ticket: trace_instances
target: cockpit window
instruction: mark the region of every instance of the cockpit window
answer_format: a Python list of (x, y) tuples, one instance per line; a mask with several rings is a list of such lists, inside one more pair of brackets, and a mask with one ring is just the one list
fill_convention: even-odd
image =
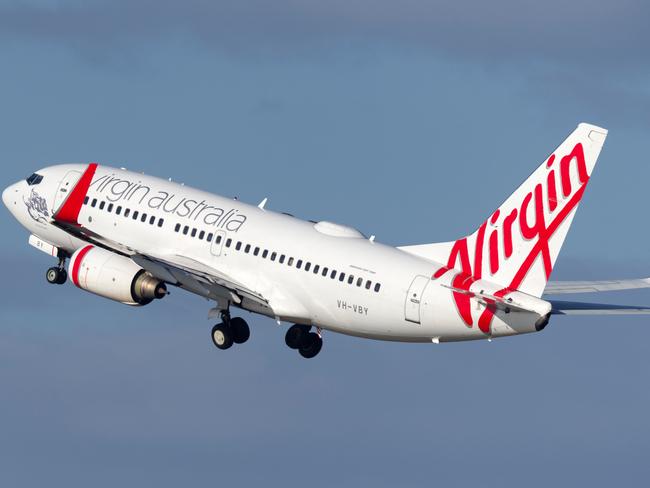
[(27, 183), (31, 186), (33, 185), (37, 185), (42, 181), (43, 177), (43, 176), (36, 173), (33, 173), (31, 176), (26, 179)]

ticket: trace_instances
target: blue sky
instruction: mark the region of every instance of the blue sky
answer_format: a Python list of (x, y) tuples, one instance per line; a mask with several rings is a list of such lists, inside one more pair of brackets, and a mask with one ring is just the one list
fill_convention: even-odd
[[(268, 207), (311, 219), (327, 219), (349, 224), (394, 245), (450, 240), (472, 231), (580, 121), (600, 124), (611, 132), (555, 270), (554, 278), (577, 279), (650, 276), (645, 194), (650, 175), (650, 71), (648, 21), (650, 10), (645, 2), (498, 2), (276, 1), (97, 2), (0, 0), (0, 158), (5, 186), (50, 163), (94, 161), (128, 167), (255, 203), (268, 196)], [(26, 244), (26, 234), (3, 207), (3, 285), (0, 336), (0, 472), (6, 486), (213, 485), (222, 481), (231, 485), (312, 486), (419, 486), (437, 481), (447, 486), (520, 486), (633, 484), (648, 479), (650, 335), (647, 318), (555, 318), (542, 334), (480, 343), (435, 346), (382, 343), (326, 334), (324, 350), (316, 360), (305, 362), (283, 344), (284, 330), (269, 320), (245, 314), (252, 327), (252, 339), (242, 347), (218, 352), (209, 340), (208, 302), (181, 292), (143, 309), (128, 308), (67, 287), (47, 286), (43, 274), (52, 261)], [(649, 304), (649, 293), (598, 296), (602, 301)]]

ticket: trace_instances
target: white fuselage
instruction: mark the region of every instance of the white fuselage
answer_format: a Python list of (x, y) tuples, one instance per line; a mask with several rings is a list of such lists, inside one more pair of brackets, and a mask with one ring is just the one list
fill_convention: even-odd
[[(238, 306), (282, 320), (311, 325), (346, 334), (377, 339), (417, 342), (430, 342), (477, 339), (535, 331), (534, 323), (540, 315), (516, 310), (507, 314), (497, 311), (488, 334), (480, 330), (476, 323), (469, 325), (460, 318), (451, 287), (455, 272), (448, 272), (434, 280), (432, 276), (442, 265), (393, 247), (369, 240), (354, 229), (326, 222), (314, 223), (154, 177), (99, 165), (79, 215), (79, 224), (93, 233), (116, 242), (123, 253), (155, 256), (180, 265), (192, 264), (229, 277), (268, 300), (270, 308), (264, 309), (244, 299)], [(52, 225), (46, 218), (35, 219), (30, 203), (34, 192), (44, 199), (50, 216), (58, 207), (86, 167), (82, 165), (59, 165), (42, 169), (43, 181), (33, 187), (22, 181), (6, 189), (2, 199), (22, 225), (41, 239), (70, 253), (84, 246), (85, 242)], [(471, 289), (494, 292), (501, 286), (478, 280)], [(486, 304), (472, 298), (472, 312), (475, 322)]]

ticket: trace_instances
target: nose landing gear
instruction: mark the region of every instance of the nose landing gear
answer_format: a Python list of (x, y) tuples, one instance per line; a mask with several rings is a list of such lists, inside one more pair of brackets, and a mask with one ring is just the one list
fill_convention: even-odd
[(306, 325), (296, 324), (289, 328), (285, 336), (285, 343), (292, 349), (297, 349), (302, 357), (307, 358), (313, 358), (319, 353), (322, 348), (323, 343), (319, 327), (316, 332), (310, 332), (311, 327)]
[(218, 348), (224, 350), (229, 348), (234, 344), (243, 344), (250, 338), (250, 330), (248, 325), (245, 320), (239, 317), (231, 318), (229, 312), (222, 311), (221, 316), (222, 322), (213, 327), (211, 335), (214, 345)]
[(59, 262), (58, 266), (49, 268), (46, 273), (46, 280), (51, 284), (56, 284), (60, 285), (64, 284), (67, 280), (67, 273), (65, 269), (65, 257), (59, 258)]

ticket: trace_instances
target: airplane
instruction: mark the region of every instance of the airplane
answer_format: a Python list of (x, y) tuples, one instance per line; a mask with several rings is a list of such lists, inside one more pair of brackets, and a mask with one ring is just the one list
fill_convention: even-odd
[(328, 221), (307, 221), (266, 209), (266, 199), (256, 206), (158, 178), (98, 164), (63, 164), (46, 167), (3, 190), (2, 200), (18, 222), (30, 232), (29, 243), (59, 261), (45, 273), (48, 283), (63, 284), (69, 278), (78, 288), (132, 306), (143, 306), (168, 295), (170, 286), (180, 288), (213, 301), (208, 318), (221, 317), (210, 333), (215, 346), (222, 350), (247, 341), (251, 330), (243, 318), (230, 316), (233, 307), (270, 317), (279, 324), (290, 323), (284, 342), (305, 358), (313, 358), (322, 350), (324, 330), (360, 337), (390, 341), (430, 343), (488, 339), (542, 331), (554, 314), (648, 314), (650, 308), (552, 300), (547, 295), (650, 288), (650, 279), (549, 283), (550, 275), (604, 143), (608, 130), (582, 122), (550, 156), (471, 234), (449, 242), (394, 247), (380, 243), (351, 227)]

